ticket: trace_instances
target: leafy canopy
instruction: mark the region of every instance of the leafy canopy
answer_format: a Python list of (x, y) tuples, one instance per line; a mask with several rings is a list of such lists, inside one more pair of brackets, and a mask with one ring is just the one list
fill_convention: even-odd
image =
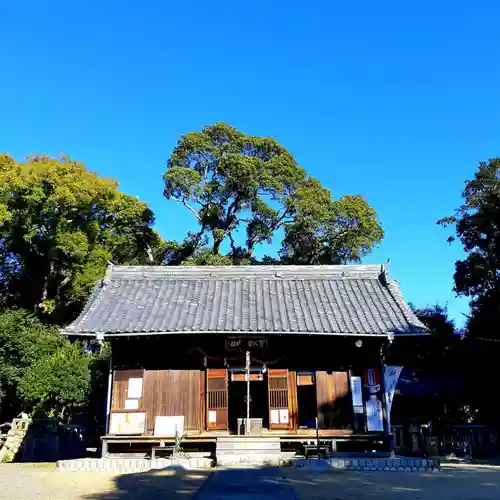
[(91, 360), (91, 356), (84, 353), (80, 344), (76, 343), (71, 344), (67, 341), (50, 356), (43, 356), (27, 368), (19, 383), (19, 395), (37, 409), (45, 414), (62, 416), (67, 406), (75, 406), (83, 404), (86, 399), (91, 384), (91, 375), (89, 367)]
[(38, 319), (30, 315), (25, 311), (11, 309), (0, 313), (0, 411), (10, 413), (10, 408), (15, 413), (20, 411), (16, 401), (17, 386), (27, 368), (40, 359), (53, 353), (62, 345), (62, 339), (56, 328), (43, 325)]
[(44, 410), (48, 413), (60, 412), (66, 406), (84, 403), (90, 386), (91, 370), (100, 360), (102, 356), (84, 352), (79, 342), (72, 344), (58, 332), (58, 328), (44, 324), (32, 314), (24, 310), (8, 309), (0, 313), (0, 413), (4, 419), (15, 417), (22, 410), (31, 410), (34, 406)]
[[(166, 198), (180, 203), (194, 215), (198, 224), (198, 231), (188, 234), (185, 242), (173, 254), (172, 262), (184, 261), (197, 264), (226, 263), (247, 263), (252, 261), (256, 245), (270, 241), (281, 228), (285, 235), (280, 254), (283, 262), (303, 264), (356, 262), (382, 240), (383, 232), (374, 210), (360, 196), (346, 196), (334, 201), (330, 192), (318, 181), (308, 176), (289, 152), (274, 139), (247, 135), (224, 123), (206, 126), (201, 132), (188, 133), (182, 137), (170, 156), (164, 177)], [(228, 256), (220, 256), (222, 244), (227, 242), (230, 249)], [(237, 237), (244, 234), (243, 241)], [(209, 252), (218, 257), (210, 257)]]
[(4, 155), (0, 159), (0, 291), (6, 304), (14, 304), (49, 316), (53, 321), (62, 322), (72, 317), (81, 307), (91, 288), (102, 276), (109, 260), (118, 263), (145, 263), (163, 260), (163, 241), (152, 228), (154, 220), (153, 214), (146, 204), (119, 191), (117, 182), (90, 172), (80, 163), (65, 157), (58, 159), (42, 156), (31, 157), (25, 162), (17, 162), (14, 158)]
[(462, 194), (463, 202), (454, 215), (437, 222), (442, 225), (451, 225), (455, 231), (455, 235), (449, 238), (450, 242), (456, 239), (461, 243), (467, 255), (466, 259), (458, 260), (455, 265), (454, 283), (457, 294), (471, 298), (471, 314), (468, 324), (468, 334), (474, 337), (498, 337), (498, 325), (500, 321), (500, 158), (495, 158), (485, 162), (481, 162), (472, 180), (467, 181)]

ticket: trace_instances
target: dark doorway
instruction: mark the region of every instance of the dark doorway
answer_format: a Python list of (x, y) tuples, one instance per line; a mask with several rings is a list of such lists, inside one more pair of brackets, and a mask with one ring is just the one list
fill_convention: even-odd
[(299, 428), (315, 428), (316, 424), (317, 410), (317, 400), (315, 379), (314, 374), (304, 373), (305, 374), (299, 373), (297, 379), (298, 383), (297, 388), (298, 423)]
[[(237, 434), (237, 419), (242, 418), (246, 418), (247, 414), (246, 395), (247, 397), (247, 384), (245, 380), (230, 380), (228, 389), (229, 397), (228, 411), (229, 429), (231, 434)], [(252, 380), (250, 383), (250, 418), (258, 418), (262, 419), (263, 428), (268, 428), (269, 424), (269, 409), (267, 383), (267, 379), (263, 376), (262, 380)]]

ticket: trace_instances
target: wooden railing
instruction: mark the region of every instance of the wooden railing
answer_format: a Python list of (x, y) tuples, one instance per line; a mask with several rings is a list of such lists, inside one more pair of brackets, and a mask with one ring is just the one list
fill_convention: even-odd
[(410, 426), (392, 425), (392, 433), (395, 452), (401, 454), (433, 456), (454, 456), (458, 458), (475, 457), (485, 457), (500, 456), (500, 442), (497, 431), (488, 426), (476, 425), (455, 425), (446, 433), (430, 433), (428, 426), (408, 425)]

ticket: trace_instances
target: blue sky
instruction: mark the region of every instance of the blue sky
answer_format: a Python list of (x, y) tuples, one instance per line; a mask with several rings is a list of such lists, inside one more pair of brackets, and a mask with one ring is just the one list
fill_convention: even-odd
[(468, 303), (455, 298), (452, 289), (453, 262), (462, 255), (459, 247), (446, 244), (447, 232), (436, 225), (436, 220), (451, 213), (459, 204), (464, 180), (472, 176), (478, 161), (500, 155), (499, 129), (500, 117), (500, 4), (499, 0), (406, 2), (399, 0), (344, 2), (260, 1), (96, 1), (74, 2), (55, 0), (44, 2), (27, 1), (3, 3), (1, 11), (0, 149), (20, 158), (36, 152), (63, 153), (84, 161), (90, 169), (119, 180), (123, 190), (149, 202), (157, 215), (157, 226), (165, 238), (180, 238), (195, 222), (183, 208), (163, 199), (161, 177), (168, 156), (180, 135), (217, 121), (226, 121), (248, 134), (273, 136), (292, 152), (303, 167), (337, 195), (353, 193), (364, 195), (377, 211), (387, 233), (384, 242), (365, 262), (378, 263), (390, 258), (390, 275), (399, 280), (407, 299), (419, 306), (440, 302), (460, 323)]

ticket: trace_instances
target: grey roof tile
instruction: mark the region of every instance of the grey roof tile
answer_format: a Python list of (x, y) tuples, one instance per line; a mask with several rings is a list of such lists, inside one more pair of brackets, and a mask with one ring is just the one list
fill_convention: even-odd
[(396, 281), (388, 281), (384, 268), (378, 265), (348, 265), (344, 266), (273, 266), (203, 267), (112, 266), (102, 283), (94, 290), (80, 316), (63, 331), (68, 334), (190, 333), (231, 332), (238, 333), (293, 333), (353, 335), (428, 334), (428, 330), (416, 317), (404, 299)]

